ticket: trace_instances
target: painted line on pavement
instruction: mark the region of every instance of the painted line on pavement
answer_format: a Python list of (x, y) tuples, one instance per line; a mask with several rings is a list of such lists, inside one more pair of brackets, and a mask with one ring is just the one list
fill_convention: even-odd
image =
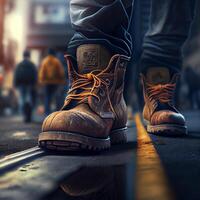
[(139, 112), (138, 114), (135, 115), (135, 118), (137, 133), (138, 144), (136, 156), (136, 191), (136, 200), (171, 200), (175, 199), (173, 194), (169, 186), (168, 181), (163, 168), (161, 161), (157, 152), (153, 144), (151, 139), (142, 123)]

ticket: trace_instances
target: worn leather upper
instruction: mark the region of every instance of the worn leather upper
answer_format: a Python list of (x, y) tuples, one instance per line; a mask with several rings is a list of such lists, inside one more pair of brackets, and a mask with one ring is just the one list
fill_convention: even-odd
[(148, 83), (144, 75), (142, 74), (141, 73), (141, 78), (143, 86), (143, 92), (145, 103), (145, 105), (143, 111), (143, 115), (144, 119), (148, 121), (151, 125), (174, 124), (179, 125), (185, 125), (185, 119), (183, 115), (175, 108), (174, 103), (174, 96), (177, 80), (179, 76), (178, 74), (175, 74), (172, 78), (170, 82), (166, 84), (161, 84), (153, 85)]
[(73, 59), (69, 56), (66, 56), (67, 61), (68, 65), (69, 76), (71, 84), (71, 88), (69, 91), (63, 107), (61, 111), (56, 112), (52, 114), (46, 118), (43, 124), (42, 131), (57, 131), (72, 132), (94, 137), (103, 138), (107, 137), (112, 129), (122, 128), (126, 126), (127, 117), (126, 110), (126, 106), (123, 98), (124, 78), (126, 67), (127, 62), (129, 58), (125, 56), (119, 55), (114, 55), (111, 59), (108, 65), (105, 69), (99, 70), (95, 70), (89, 73), (85, 74), (79, 74), (75, 68), (73, 63)]

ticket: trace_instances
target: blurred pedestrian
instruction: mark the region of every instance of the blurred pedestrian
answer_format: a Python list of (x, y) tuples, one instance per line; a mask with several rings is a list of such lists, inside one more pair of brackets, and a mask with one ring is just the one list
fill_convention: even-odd
[(15, 87), (19, 90), (20, 96), (20, 105), (21, 111), (24, 117), (24, 121), (27, 122), (31, 122), (32, 118), (32, 112), (35, 105), (36, 97), (36, 92), (35, 88), (37, 83), (37, 69), (33, 62), (32, 63), (30, 59), (31, 55), (29, 50), (25, 50), (23, 54), (23, 61), (19, 63), (16, 67), (16, 68), (14, 76), (14, 83)]
[(45, 114), (47, 115), (51, 113), (51, 105), (52, 101), (55, 96), (56, 92), (60, 85), (66, 84), (66, 81), (64, 68), (62, 64), (56, 56), (56, 52), (52, 49), (49, 49), (48, 51), (48, 55), (44, 58), (41, 64), (39, 71), (39, 84), (40, 82), (43, 86), (44, 84), (45, 94)]

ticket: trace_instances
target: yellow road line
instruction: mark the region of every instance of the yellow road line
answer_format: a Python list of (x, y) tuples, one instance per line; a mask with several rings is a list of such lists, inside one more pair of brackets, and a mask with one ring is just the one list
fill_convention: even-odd
[(137, 132), (138, 146), (137, 150), (136, 179), (136, 199), (139, 200), (173, 200), (174, 198), (172, 193), (169, 187), (168, 183), (162, 164), (155, 148), (152, 143), (152, 141), (143, 125), (139, 114), (136, 114), (135, 117)]

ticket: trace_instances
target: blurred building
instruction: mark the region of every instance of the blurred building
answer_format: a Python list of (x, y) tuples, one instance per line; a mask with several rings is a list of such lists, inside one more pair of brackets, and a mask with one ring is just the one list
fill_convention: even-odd
[(62, 52), (66, 50), (68, 41), (69, 41), (73, 33), (71, 28), (69, 16), (69, 1), (65, 0), (24, 0), (26, 1), (18, 0), (0, 0), (0, 109), (8, 107), (12, 107), (10, 100), (14, 98), (16, 92), (13, 87), (13, 75), (16, 64), (22, 60), (22, 54), (25, 48), (29, 48), (31, 51), (31, 59), (38, 67), (41, 60), (46, 53), (46, 50), (50, 47)]
[(27, 47), (35, 50), (34, 53), (39, 55), (43, 55), (48, 47), (51, 47), (64, 51), (66, 50), (67, 44), (71, 37), (73, 32), (70, 24), (69, 13), (69, 1), (63, 0), (29, 0), (28, 13), (27, 36), (26, 41), (27, 39)]
[[(25, 48), (28, 48), (32, 50), (33, 60), (38, 64), (46, 49), (49, 47), (55, 48), (59, 50), (65, 50), (68, 42), (72, 34), (72, 30), (70, 25), (69, 14), (68, 7), (69, 9), (69, 1), (63, 0), (28, 0), (24, 1), (18, 0), (7, 0), (7, 6), (9, 5), (10, 8), (5, 17), (4, 51), (5, 51), (4, 55), (8, 57), (7, 59), (15, 60), (12, 62), (16, 62), (20, 61), (22, 53)], [(15, 57), (12, 59), (13, 55)]]
[(5, 0), (1, 0), (0, 5), (0, 65), (4, 64), (3, 63), (3, 44), (4, 28), (4, 24), (5, 10), (5, 6), (6, 2)]

